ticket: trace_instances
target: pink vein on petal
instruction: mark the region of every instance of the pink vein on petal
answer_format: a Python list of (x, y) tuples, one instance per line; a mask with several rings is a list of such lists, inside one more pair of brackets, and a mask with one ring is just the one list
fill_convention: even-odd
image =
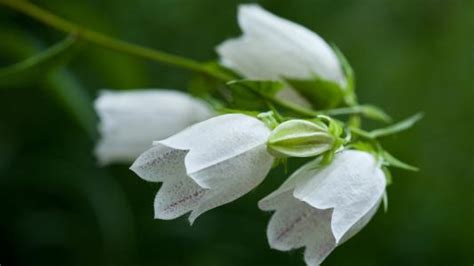
[(174, 208), (180, 204), (182, 204), (190, 200), (197, 200), (201, 198), (206, 190), (204, 189), (200, 189), (202, 190), (195, 191), (195, 192), (184, 197), (170, 204), (165, 208), (164, 207), (163, 211), (167, 211), (173, 208)]
[(284, 227), (282, 231), (278, 234), (277, 239), (279, 241), (287, 235), (290, 231), (294, 229), (295, 226), (309, 216), (307, 211), (299, 216), (291, 223), (288, 226)]

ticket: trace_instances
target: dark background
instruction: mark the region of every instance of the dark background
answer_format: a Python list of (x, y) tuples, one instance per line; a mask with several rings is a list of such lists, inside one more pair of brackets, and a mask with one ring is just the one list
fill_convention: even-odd
[[(190, 227), (184, 217), (173, 221), (153, 220), (153, 198), (160, 185), (144, 182), (129, 171), (127, 165), (98, 168), (92, 153), (94, 145), (93, 128), (87, 125), (95, 119), (90, 103), (101, 88), (124, 89), (150, 87), (185, 89), (191, 75), (187, 71), (119, 54), (92, 46), (84, 46), (67, 66), (21, 86), (0, 86), (0, 265), (303, 265), (302, 250), (285, 253), (268, 248), (265, 231), (270, 214), (259, 211), (255, 203), (280, 184), (285, 178), (273, 172), (259, 188), (237, 201), (206, 213)], [(426, 118), (413, 129), (385, 141), (385, 146), (400, 158), (421, 167), (418, 173), (393, 170), (394, 184), (388, 188), (389, 210), (385, 214), (382, 209), (363, 231), (332, 253), (324, 265), (472, 265), (474, 261), (474, 166), (473, 145), (474, 1), (447, 0), (313, 0), (269, 1), (258, 2), (270, 11), (304, 25), (340, 47), (352, 64), (357, 74), (357, 91), (362, 102), (377, 103), (399, 120), (418, 111), (425, 111)], [(212, 48), (225, 39), (240, 34), (236, 21), (237, 1), (207, 0), (86, 0), (78, 1), (48, 0), (35, 3), (77, 23), (131, 42), (205, 61), (217, 58)], [(0, 5), (0, 62), (5, 66), (25, 58), (61, 40), (65, 36)]]

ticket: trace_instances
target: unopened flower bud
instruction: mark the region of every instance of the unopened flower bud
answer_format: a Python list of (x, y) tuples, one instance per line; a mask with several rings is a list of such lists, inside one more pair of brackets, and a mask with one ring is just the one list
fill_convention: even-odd
[(335, 138), (331, 133), (327, 125), (323, 123), (312, 122), (305, 120), (296, 119), (284, 122), (275, 128), (270, 135), (267, 145), (269, 152), (276, 157), (310, 157), (319, 155), (333, 148)]

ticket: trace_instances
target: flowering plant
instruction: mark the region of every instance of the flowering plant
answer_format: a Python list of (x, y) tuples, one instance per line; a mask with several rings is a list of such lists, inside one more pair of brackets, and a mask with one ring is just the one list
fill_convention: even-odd
[[(390, 116), (376, 106), (359, 104), (355, 87), (355, 74), (348, 61), (339, 49), (326, 43), (319, 35), (302, 26), (274, 15), (256, 5), (239, 6), (238, 21), (243, 33), (240, 37), (228, 40), (217, 46), (218, 62), (204, 63), (123, 42), (73, 24), (51, 14), (25, 1), (0, 0), (1, 3), (31, 16), (53, 27), (71, 34), (69, 38), (29, 62), (29, 67), (38, 67), (58, 57), (81, 39), (108, 48), (189, 69), (198, 74), (190, 83), (187, 93), (166, 89), (154, 89), (119, 92), (105, 91), (96, 99), (94, 107), (100, 119), (99, 128), (100, 135), (95, 152), (98, 160), (103, 164), (122, 162), (132, 163), (130, 169), (146, 181), (163, 183), (154, 200), (154, 217), (158, 219), (173, 219), (189, 213), (189, 220), (192, 224), (197, 217), (207, 211), (235, 200), (257, 187), (268, 176), (272, 169), (279, 172), (293, 157), (306, 158), (306, 162), (277, 189), (258, 202), (259, 209), (273, 212), (267, 230), (267, 237), (271, 248), (284, 251), (305, 247), (304, 260), (309, 265), (319, 265), (335, 248), (355, 235), (368, 223), (383, 202), (387, 209), (386, 187), (393, 181), (388, 167), (397, 167), (412, 171), (418, 169), (397, 159), (382, 147), (381, 138), (408, 129), (423, 116), (418, 114), (397, 123), (369, 131), (362, 128), (363, 118), (385, 123), (392, 123)], [(25, 71), (20, 65), (3, 75)]]

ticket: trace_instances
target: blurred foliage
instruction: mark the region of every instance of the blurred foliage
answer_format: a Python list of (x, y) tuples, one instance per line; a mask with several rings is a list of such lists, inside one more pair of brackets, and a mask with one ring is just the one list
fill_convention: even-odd
[[(92, 155), (95, 133), (92, 126), (96, 119), (90, 104), (101, 88), (125, 89), (149, 87), (185, 89), (192, 75), (187, 72), (83, 44), (67, 66), (42, 75), (34, 82), (20, 86), (0, 87), (0, 200), (2, 208), (0, 223), (0, 265), (303, 265), (301, 250), (286, 253), (270, 250), (264, 234), (270, 214), (259, 211), (255, 203), (280, 184), (285, 177), (280, 167), (256, 190), (239, 200), (204, 214), (191, 228), (184, 217), (174, 221), (153, 220), (152, 202), (159, 185), (144, 182), (132, 174), (126, 166), (99, 168)], [(354, 1), (301, 0), (285, 1), (267, 0), (258, 2), (272, 12), (307, 26), (338, 46), (348, 58), (356, 73), (359, 102), (377, 103), (398, 120), (417, 111), (425, 111), (425, 119), (415, 128), (396, 137), (388, 137), (384, 146), (398, 157), (418, 165), (422, 171), (415, 173), (393, 169), (394, 183), (388, 190), (390, 202), (388, 212), (379, 211), (374, 220), (358, 235), (337, 249), (327, 260), (325, 265), (470, 265), (474, 262), (474, 165), (473, 114), (474, 84), (472, 79), (474, 68), (474, 0), (366, 0)], [(43, 0), (35, 3), (80, 24), (128, 41), (206, 61), (216, 59), (213, 47), (225, 39), (240, 34), (235, 17), (238, 1), (197, 0), (87, 0), (77, 1)], [(47, 49), (67, 37), (22, 15), (0, 7), (0, 67), (6, 67)], [(288, 165), (292, 171), (302, 162), (295, 160)]]

